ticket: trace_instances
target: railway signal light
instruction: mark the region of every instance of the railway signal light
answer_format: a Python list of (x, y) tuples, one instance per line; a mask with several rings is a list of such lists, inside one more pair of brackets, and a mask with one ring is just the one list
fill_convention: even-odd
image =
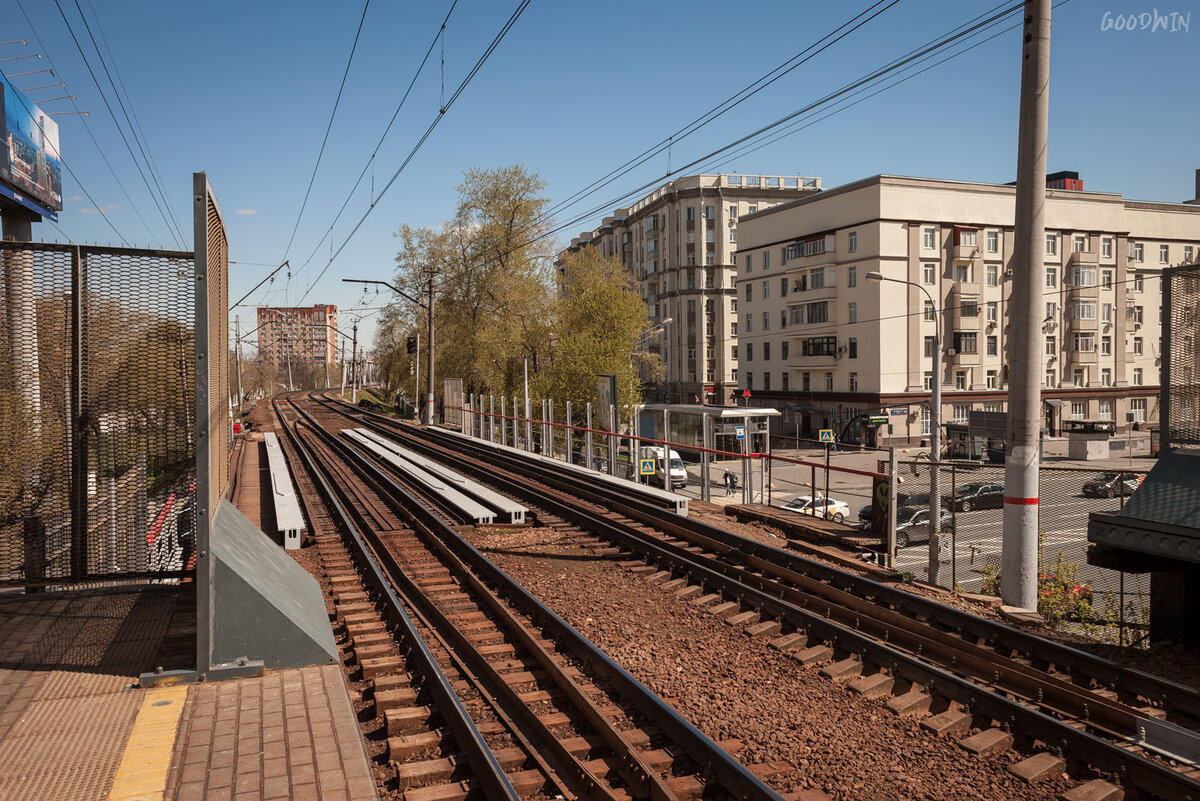
[(418, 341), (416, 336), (409, 336), (406, 340), (406, 349), (408, 354), (413, 354), (417, 353), (418, 347)]

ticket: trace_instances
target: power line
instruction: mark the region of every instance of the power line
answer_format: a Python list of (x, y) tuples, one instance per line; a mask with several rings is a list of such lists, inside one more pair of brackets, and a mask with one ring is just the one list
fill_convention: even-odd
[[(332, 233), (335, 226), (340, 219), (366, 174), (372, 166), (381, 146), (392, 128), (435, 47), (440, 39), (444, 36), (446, 26), (459, 0), (453, 0), (451, 6), (429, 46), (423, 58), (398, 105), (351, 189), (327, 230), (297, 271), (297, 277), (304, 272), (320, 247)], [(377, 201), (372, 195), (371, 201), (372, 205)]]
[[(380, 201), (387, 193), (445, 116), (446, 112), (451, 108), (519, 18), (529, 4), (531, 0), (522, 0), (508, 20), (446, 103), (439, 111), (427, 129), (379, 194)], [(377, 205), (377, 201), (370, 205), (345, 239), (301, 297), (299, 303), (304, 300), (358, 231)]]
[(308, 201), (315, 179), (339, 105), (357, 47), (367, 12), (371, 0), (366, 0), (356, 32), (352, 46), (324, 135), (296, 221), (288, 241), (283, 258), (286, 261)]
[[(86, 116), (81, 116), (84, 128), (104, 163), (136, 215), (145, 228), (152, 241), (158, 239), (146, 221), (140, 210), (129, 194), (104, 151), (99, 144), (91, 130)], [(22, 0), (16, 0), (18, 7), (40, 48), (46, 54), (52, 70), (56, 69), (33, 23), (23, 6)], [(78, 106), (72, 98), (72, 107), (79, 112)], [(102, 210), (93, 202), (94, 207), (103, 214)]]
[(175, 233), (146, 176), (124, 132), (92, 67), (90, 62), (61, 6), (60, 0), (55, 0), (56, 5), (71, 37), (108, 111), (127, 150), (167, 228), (169, 233), (179, 249), (183, 250), (183, 245)]

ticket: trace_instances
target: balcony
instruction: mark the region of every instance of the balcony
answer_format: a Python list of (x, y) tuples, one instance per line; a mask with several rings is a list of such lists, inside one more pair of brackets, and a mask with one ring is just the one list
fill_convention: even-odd
[(1099, 296), (1100, 287), (1096, 285), (1086, 286), (1078, 286), (1070, 285), (1067, 292), (1068, 300), (1098, 300)]
[(1100, 321), (1097, 319), (1082, 319), (1073, 317), (1065, 322), (1065, 326), (1066, 330), (1071, 332), (1080, 331), (1098, 331), (1100, 326)]
[(1095, 349), (1089, 351), (1082, 351), (1072, 350), (1068, 352), (1068, 360), (1077, 365), (1094, 365), (1099, 363), (1099, 351)]
[(950, 314), (951, 328), (958, 330), (979, 331), (982, 324), (982, 311), (980, 301), (980, 285), (976, 283), (955, 283), (951, 289), (946, 302)]
[(1079, 265), (1098, 265), (1099, 261), (1098, 254), (1093, 251), (1074, 251), (1068, 256), (1067, 268)]
[(952, 262), (969, 262), (979, 257), (982, 252), (977, 244), (971, 244), (969, 245), (951, 245), (949, 249), (949, 255)]
[(951, 364), (964, 367), (973, 366), (979, 366), (981, 362), (979, 351), (977, 350), (972, 352), (960, 352), (956, 351), (953, 355), (947, 357)]

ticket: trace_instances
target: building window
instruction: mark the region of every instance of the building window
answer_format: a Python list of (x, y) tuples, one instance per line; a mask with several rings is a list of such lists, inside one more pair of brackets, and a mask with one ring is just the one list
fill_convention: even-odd
[(809, 372), (802, 372), (802, 392), (811, 392), (811, 376)]
[(988, 231), (986, 235), (986, 244), (987, 252), (992, 253), (996, 253), (998, 250), (998, 232), (994, 231)]
[(857, 268), (852, 266), (848, 268), (847, 277), (847, 287), (857, 287), (857, 279), (856, 272)]
[(1101, 384), (1104, 386), (1112, 386), (1112, 372), (1111, 368), (1101, 368), (1100, 372), (1101, 376)]
[(752, 214), (757, 213), (758, 209), (757, 205), (751, 205), (749, 206), (748, 207), (748, 214)]
[(834, 388), (834, 377), (832, 372), (825, 372), (825, 391), (832, 392)]
[(1113, 249), (1113, 239), (1105, 236), (1101, 241), (1101, 245), (1102, 257), (1107, 259), (1112, 257)]
[(1095, 347), (1094, 333), (1089, 332), (1076, 332), (1074, 335), (1074, 350), (1077, 352), (1085, 352), (1089, 353), (1094, 351)]
[(848, 252), (853, 253), (857, 251), (857, 232), (850, 232), (848, 236)]
[(1110, 269), (1101, 270), (1101, 284), (1104, 289), (1113, 289), (1113, 271)]
[(1098, 419), (1102, 421), (1112, 421), (1114, 418), (1114, 401), (1111, 399), (1102, 399), (1098, 401)]
[(752, 313), (745, 313), (745, 331), (748, 333), (752, 332)]
[(729, 216), (731, 220), (736, 220), (738, 215), (738, 209), (737, 205), (729, 205)]
[(687, 211), (687, 220), (692, 221), (696, 220), (696, 214), (695, 216), (696, 208), (694, 207), (688, 207), (686, 211)]
[(994, 335), (989, 335), (986, 339), (986, 355), (991, 356), (998, 356), (998, 337)]
[(951, 422), (957, 424), (966, 424), (968, 420), (970, 408), (969, 404), (954, 404), (952, 407), (952, 418)]
[(998, 321), (998, 302), (994, 301), (988, 301), (986, 307), (986, 321), (994, 323)]
[(924, 356), (927, 358), (931, 358), (934, 356), (936, 344), (936, 338), (932, 336), (926, 336), (924, 339)]
[(754, 350), (752, 341), (745, 344), (745, 360), (749, 362), (749, 361), (753, 361), (753, 350)]
[(961, 246), (968, 246), (972, 247), (977, 245), (977, 231), (973, 230), (959, 230), (959, 242)]
[(1045, 287), (1052, 288), (1057, 287), (1057, 267), (1049, 266), (1045, 268)]
[[(769, 290), (770, 282), (765, 279), (762, 283), (762, 299), (765, 300), (769, 299)], [(749, 296), (746, 300), (750, 300)]]
[(1194, 249), (1192, 245), (1188, 245), (1184, 247), (1184, 263), (1189, 264), (1193, 262)]
[(1146, 422), (1147, 399), (1143, 398), (1136, 398), (1130, 400), (1130, 406), (1134, 422), (1141, 423)]
[(762, 314), (762, 331), (770, 331), (769, 324), (769, 312), (764, 311)]
[(1083, 252), (1085, 249), (1085, 244), (1086, 240), (1084, 236), (1075, 236), (1073, 239), (1073, 252)]
[(1071, 401), (1071, 420), (1082, 420), (1086, 419), (1086, 401)]
[(990, 264), (986, 266), (986, 285), (990, 287), (994, 287), (998, 286), (998, 265)]
[(1085, 368), (1074, 368), (1072, 375), (1072, 382), (1075, 387), (1083, 387), (1085, 384)]
[(1140, 325), (1143, 321), (1143, 306), (1133, 306), (1131, 317), (1133, 323)]
[(978, 303), (974, 301), (963, 301), (959, 308), (961, 318), (962, 317), (978, 317), (979, 311)]
[(1133, 277), (1133, 291), (1138, 292), (1142, 292), (1144, 289), (1144, 278), (1142, 274), (1135, 274)]
[[(930, 371), (925, 371), (923, 377), (923, 387), (927, 392), (932, 390), (933, 377), (933, 373)], [(922, 433), (928, 433), (927, 431)]]
[(763, 391), (770, 391), (770, 372), (763, 372)]
[(715, 206), (709, 205), (704, 207), (704, 215), (705, 219), (709, 220), (713, 220), (715, 216)]
[(837, 351), (837, 339), (833, 336), (806, 338), (802, 344), (802, 354), (805, 356), (835, 356)]
[(858, 391), (858, 376), (857, 372), (849, 372), (849, 391), (854, 392)]
[(781, 353), (780, 358), (783, 360), (787, 360), (789, 356), (789, 343), (786, 339), (781, 342), (781, 348), (780, 346)]
[(1108, 303), (1101, 304), (1101, 321), (1105, 323), (1110, 323), (1112, 316), (1112, 304)]
[(763, 260), (763, 270), (770, 270), (770, 252), (771, 251), (767, 250), (762, 252)]
[(1143, 337), (1133, 337), (1133, 354), (1138, 356), (1143, 355)]
[(781, 390), (785, 392), (789, 391), (789, 375), (786, 371), (781, 374)]
[(856, 359), (858, 355), (857, 341), (857, 337), (850, 337), (848, 340), (848, 358), (852, 359)]
[(967, 387), (967, 371), (960, 370), (955, 372), (955, 390), (965, 390)]
[(924, 319), (931, 322), (936, 320), (936, 313), (934, 305), (931, 300), (924, 300)]
[(1143, 262), (1144, 252), (1143, 243), (1130, 243), (1130, 259), (1135, 262), (1139, 263)]
[(787, 327), (787, 309), (780, 309), (780, 328), (782, 329)]
[(762, 359), (765, 361), (769, 361), (771, 357), (770, 350), (770, 344), (772, 344), (768, 341), (763, 343), (763, 348)]
[(857, 306), (856, 302), (850, 302), (848, 305), (848, 323), (857, 323)]
[(931, 421), (930, 408), (926, 406), (922, 406), (920, 414), (921, 424), (921, 435), (929, 435), (931, 430)]
[(935, 229), (928, 227), (923, 229), (923, 248), (927, 250), (932, 250), (936, 248), (935, 239)]
[(1051, 301), (1046, 303), (1046, 322), (1052, 322), (1056, 320), (1057, 308), (1055, 302)]
[(1097, 306), (1096, 301), (1087, 300), (1080, 300), (1071, 302), (1071, 319), (1076, 320), (1096, 320)]
[(754, 390), (753, 383), (753, 374), (748, 371), (745, 374), (746, 383), (745, 388), (750, 390)]
[(783, 277), (781, 280), (781, 289), (780, 291), (781, 297), (786, 297), (788, 293), (788, 289), (789, 283), (787, 277)]
[(738, 358), (738, 345), (732, 345), (730, 351), (730, 355), (731, 359), (736, 361)]
[(753, 284), (748, 281), (745, 285), (745, 300), (748, 302), (752, 302), (753, 294), (752, 290)]
[(923, 283), (927, 285), (933, 285), (936, 280), (936, 264), (928, 263), (924, 263), (922, 266), (923, 278)]
[(997, 370), (986, 370), (986, 387), (989, 389), (998, 389), (998, 375)]
[(1169, 249), (1168, 245), (1162, 244), (1164, 245), (1160, 245), (1160, 249), (1159, 260), (1162, 265), (1168, 263)]
[(973, 354), (977, 353), (977, 335), (973, 332), (955, 332), (953, 335), (953, 348), (960, 354)]
[(1101, 336), (1101, 354), (1106, 356), (1111, 355), (1111, 351), (1112, 337), (1108, 335)]
[(959, 283), (966, 283), (970, 282), (970, 265), (956, 264), (954, 267), (954, 271), (955, 281)]
[(1045, 237), (1045, 251), (1046, 255), (1057, 255), (1057, 236), (1053, 234), (1047, 234)]
[(1052, 388), (1056, 386), (1056, 372), (1054, 368), (1047, 368), (1044, 377), (1044, 385), (1049, 388)]
[(729, 242), (737, 242), (736, 235), (736, 228), (729, 228)]
[(1097, 285), (1097, 271), (1095, 266), (1087, 265), (1073, 267), (1072, 274), (1072, 284), (1077, 287), (1093, 287)]

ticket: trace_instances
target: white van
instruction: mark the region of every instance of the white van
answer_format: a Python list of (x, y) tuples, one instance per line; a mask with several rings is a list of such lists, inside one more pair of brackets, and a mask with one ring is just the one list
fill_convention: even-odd
[(669, 469), (670, 489), (678, 489), (687, 485), (688, 477), (683, 463), (677, 452), (673, 450), (669, 451), (669, 465), (664, 465), (664, 449), (660, 447), (646, 447), (642, 449), (643, 458), (653, 458), (655, 462), (655, 481), (666, 488), (665, 477)]

